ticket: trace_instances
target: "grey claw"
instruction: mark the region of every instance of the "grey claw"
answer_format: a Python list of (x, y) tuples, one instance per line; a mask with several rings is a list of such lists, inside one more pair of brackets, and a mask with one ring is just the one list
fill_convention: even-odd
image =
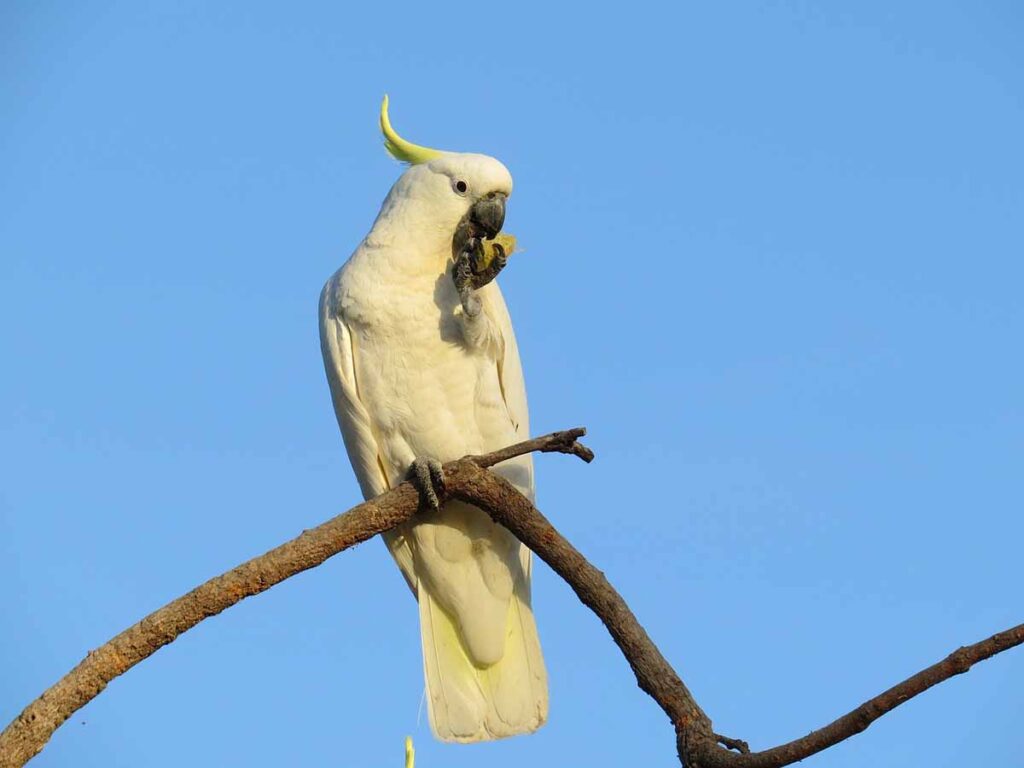
[(502, 271), (507, 264), (508, 260), (508, 256), (505, 251), (504, 247), (499, 243), (495, 243), (493, 246), (495, 253), (492, 262), (491, 270), (494, 274), (489, 278), (493, 280), (496, 275)]
[(473, 275), (470, 251), (464, 250), (455, 261), (452, 268), (452, 278), (456, 288), (460, 296), (472, 288), (472, 281)]
[(435, 489), (442, 495), (445, 493), (446, 489), (444, 474), (441, 462), (435, 459), (428, 459), (427, 462), (431, 480)]
[(409, 478), (417, 487), (421, 495), (421, 499), (431, 510), (439, 510), (440, 503), (438, 494), (444, 494), (445, 486), (442, 465), (438, 460), (427, 457), (417, 457), (410, 466), (409, 473)]
[(484, 254), (483, 246), (479, 245), (468, 257), (472, 274), (470, 280), (471, 286), (475, 289), (480, 289), (494, 280), (507, 264), (508, 257), (503, 246), (499, 243), (493, 243), (492, 247), (494, 252), (490, 264), (485, 267), (481, 265)]

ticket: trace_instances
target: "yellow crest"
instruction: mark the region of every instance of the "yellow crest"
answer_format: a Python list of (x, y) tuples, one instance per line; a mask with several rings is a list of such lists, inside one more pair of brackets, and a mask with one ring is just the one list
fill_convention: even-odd
[(385, 147), (391, 156), (397, 160), (411, 164), (423, 163), (442, 155), (442, 151), (425, 147), (408, 142), (397, 134), (391, 125), (388, 113), (389, 98), (384, 94), (380, 115), (380, 126), (383, 134)]

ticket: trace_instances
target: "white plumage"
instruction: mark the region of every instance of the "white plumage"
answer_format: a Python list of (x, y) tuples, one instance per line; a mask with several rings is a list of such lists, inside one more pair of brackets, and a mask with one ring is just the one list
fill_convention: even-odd
[[(496, 282), (478, 289), (483, 308), (475, 318), (464, 312), (450, 274), (453, 233), (475, 200), (492, 193), (511, 194), (512, 180), (502, 163), (482, 155), (445, 153), (408, 168), (389, 193), (371, 230), (347, 262), (325, 285), (320, 302), (321, 343), (333, 402), (348, 453), (365, 498), (372, 497), (403, 481), (414, 458), (428, 457), (443, 461), (497, 449), (528, 437), (528, 418), (524, 380), (509, 315)], [(533, 731), (545, 722), (548, 707), (546, 677), (530, 600), (530, 551), (475, 507), (451, 501), (385, 537), (386, 543), (418, 600), (430, 722), (436, 737), (446, 741), (479, 741)], [(532, 459), (527, 455), (494, 468), (532, 499), (534, 492)]]

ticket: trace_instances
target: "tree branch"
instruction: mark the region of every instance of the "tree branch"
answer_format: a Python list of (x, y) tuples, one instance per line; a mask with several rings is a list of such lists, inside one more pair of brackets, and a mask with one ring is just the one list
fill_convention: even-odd
[[(408, 520), (419, 508), (419, 494), (408, 481), (371, 500), (365, 502), (315, 528), (303, 532), (300, 536), (209, 581), (162, 607), (90, 653), (77, 666), (33, 702), (0, 733), (0, 768), (19, 768), (40, 751), (63, 721), (103, 691), (108, 683), (203, 620), (217, 614), (245, 598), (264, 591), (290, 577), (324, 562), (328, 558)], [(572, 453), (587, 460), (590, 451), (575, 441), (586, 432), (583, 428), (555, 433), (473, 459), (482, 466), (489, 466), (511, 457), (532, 451)]]
[(822, 728), (796, 740), (762, 752), (740, 755), (717, 750), (708, 757), (701, 757), (694, 764), (704, 767), (725, 766), (732, 768), (780, 768), (822, 751), (863, 731), (876, 720), (917, 695), (956, 675), (965, 673), (975, 664), (1011, 648), (1024, 643), (1024, 624), (1020, 624), (977, 643), (959, 648), (941, 661), (910, 677)]
[(469, 456), (465, 458), (480, 467), (486, 468), (511, 458), (532, 452), (558, 452), (576, 455), (588, 464), (594, 460), (594, 453), (586, 446), (578, 442), (578, 438), (586, 435), (586, 428), (580, 427), (568, 430), (551, 433), (542, 437), (528, 440), (482, 456)]
[(965, 673), (974, 664), (1024, 642), (1024, 623), (973, 645), (960, 648), (944, 660), (911, 677), (830, 724), (799, 739), (765, 751), (751, 753), (745, 741), (715, 734), (710, 720), (602, 573), (588, 562), (529, 501), (504, 479), (482, 470), (470, 460), (458, 461), (451, 472), (450, 495), (473, 503), (511, 531), (570, 585), (580, 599), (600, 618), (632, 668), (640, 688), (652, 697), (675, 724), (680, 762), (692, 768), (781, 768), (817, 753), (865, 730), (875, 720), (913, 697), (955, 675)]
[[(516, 535), (570, 585), (581, 601), (601, 619), (633, 670), (639, 686), (660, 705), (675, 726), (677, 749), (682, 764), (695, 768), (780, 768), (821, 751), (867, 728), (872, 722), (914, 696), (992, 656), (1024, 642), (1024, 624), (957, 650), (944, 660), (911, 677), (830, 724), (799, 739), (762, 752), (749, 753), (744, 741), (715, 734), (710, 720), (603, 574), (587, 561), (522, 494), (501, 477), (483, 468), (532, 451), (569, 453), (589, 462), (594, 454), (576, 440), (586, 432), (581, 428), (536, 438), (483, 456), (471, 456), (445, 465), (445, 498), (456, 498), (474, 504)], [(28, 707), (0, 734), (0, 768), (19, 768), (43, 748), (55, 730), (73, 713), (97, 695), (114, 679), (196, 624), (344, 550), (409, 520), (420, 506), (419, 494), (410, 483), (403, 483), (393, 489), (212, 580), (164, 606), (94, 651)]]
[(677, 674), (650, 639), (625, 602), (600, 571), (588, 562), (551, 524), (533, 505), (508, 482), (479, 467), (472, 459), (458, 461), (446, 474), (449, 495), (477, 506), (515, 535), (567, 582), (582, 602), (600, 618), (634, 671), (639, 686), (659, 704), (678, 729), (703, 739), (713, 738), (710, 721)]

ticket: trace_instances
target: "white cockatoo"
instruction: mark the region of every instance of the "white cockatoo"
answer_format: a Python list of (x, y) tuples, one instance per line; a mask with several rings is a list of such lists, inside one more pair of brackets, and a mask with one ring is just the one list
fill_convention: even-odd
[[(545, 723), (548, 707), (546, 674), (531, 606), (531, 552), (476, 507), (450, 500), (438, 508), (435, 488), (440, 481), (440, 463), (471, 454), (482, 454), (528, 438), (528, 416), (524, 380), (510, 317), (494, 276), (505, 263), (502, 253), (482, 275), (466, 267), (467, 257), (481, 253), (484, 241), (494, 238), (502, 227), (513, 180), (503, 164), (489, 156), (432, 150), (405, 141), (391, 128), (386, 95), (379, 115), (386, 148), (396, 159), (410, 164), (388, 193), (372, 228), (349, 259), (326, 283), (320, 301), (321, 344), (334, 407), (347, 451), (364, 496), (369, 499), (411, 477), (431, 508), (383, 538), (417, 599), (430, 724), (442, 741), (473, 742), (532, 732)], [(533, 459), (527, 454), (493, 468), (532, 500), (534, 493)]]

